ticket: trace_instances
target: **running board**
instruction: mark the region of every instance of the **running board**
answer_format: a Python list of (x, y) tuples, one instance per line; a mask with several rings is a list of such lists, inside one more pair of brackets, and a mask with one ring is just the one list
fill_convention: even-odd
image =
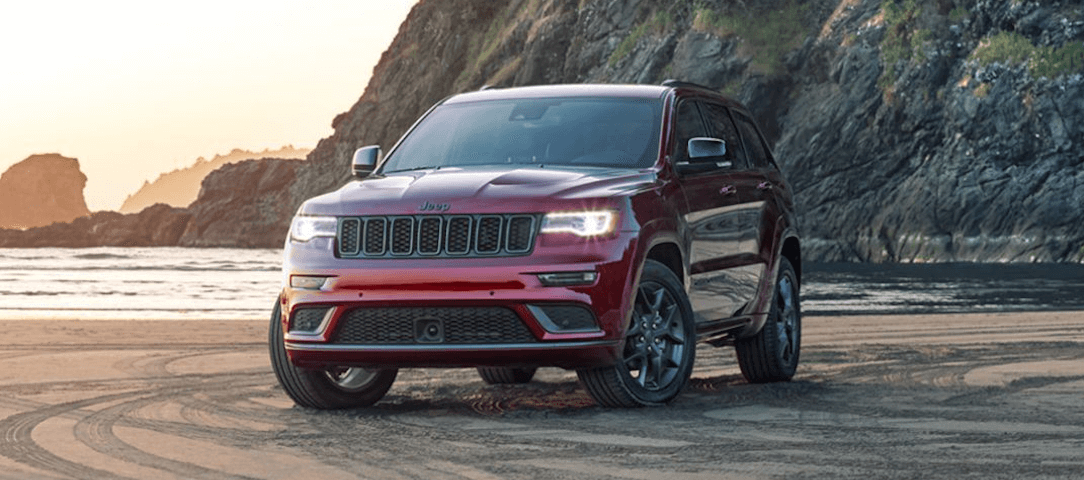
[(715, 346), (722, 346), (732, 344), (732, 339), (729, 334), (734, 331), (742, 329), (754, 321), (755, 315), (745, 315), (718, 320), (714, 320), (697, 323), (696, 327), (697, 341), (702, 342), (709, 343)]

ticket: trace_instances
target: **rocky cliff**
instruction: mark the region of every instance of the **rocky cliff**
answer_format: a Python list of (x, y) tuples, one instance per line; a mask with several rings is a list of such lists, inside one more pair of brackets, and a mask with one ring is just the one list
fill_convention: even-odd
[(192, 217), (178, 241), (178, 245), (190, 247), (235, 247), (272, 248), (281, 247), (288, 229), (289, 221), (297, 207), (287, 200), (290, 185), (296, 181), (296, 171), (303, 161), (279, 159), (263, 159), (246, 161), (226, 165), (208, 175), (203, 181), (198, 198), (188, 209)]
[(45, 154), (32, 156), (12, 166), (0, 176), (0, 228), (20, 229), (47, 225), (57, 222), (66, 222), (90, 214), (84, 199), (83, 192), (87, 179), (80, 169), (77, 159), (64, 157), (58, 154)]
[(68, 222), (27, 229), (0, 229), (0, 248), (67, 247), (122, 246), (129, 247), (164, 246), (270, 248), (281, 248), (288, 226), (281, 225), (282, 219), (290, 219), (294, 208), (284, 198), (295, 179), (295, 170), (302, 161), (285, 159), (260, 159), (228, 164), (209, 174), (203, 181), (198, 198), (187, 208), (178, 208), (159, 203), (146, 208), (138, 213), (99, 212)]
[(198, 158), (191, 166), (162, 174), (152, 182), (147, 182), (137, 191), (126, 198), (119, 210), (120, 213), (135, 213), (157, 203), (162, 203), (177, 207), (186, 207), (197, 199), (203, 179), (213, 171), (225, 165), (246, 160), (266, 158), (293, 159), (305, 158), (311, 150), (288, 146), (273, 150), (268, 149), (258, 152), (236, 149), (225, 155), (217, 155), (210, 159)]
[(749, 106), (766, 131), (799, 199), (807, 259), (827, 261), (1084, 261), (1084, 79), (1084, 13), (1079, 2), (964, 0), (831, 0), (659, 1), (637, 0), (421, 0), (381, 59), (360, 101), (334, 121), (335, 133), (318, 144), (289, 190), (291, 205), (348, 181), (347, 162), (352, 149), (369, 143), (389, 147), (427, 107), (447, 95), (481, 87), (570, 82), (657, 83), (668, 77), (694, 81), (728, 93)]
[(333, 120), (334, 134), (320, 142), (306, 160), (228, 169), (206, 180), (179, 243), (194, 246), (278, 246), (284, 237), (292, 214), (302, 200), (334, 189), (349, 180), (348, 161), (354, 148), (372, 143), (388, 148), (432, 104), (449, 95), (481, 87), (580, 82), (658, 83), (669, 77), (697, 82), (736, 97), (755, 113), (796, 191), (804, 234), (803, 255), (808, 260), (892, 262), (947, 261), (1084, 261), (1084, 6), (1071, 1), (926, 0), (420, 0), (383, 56), (359, 101)]

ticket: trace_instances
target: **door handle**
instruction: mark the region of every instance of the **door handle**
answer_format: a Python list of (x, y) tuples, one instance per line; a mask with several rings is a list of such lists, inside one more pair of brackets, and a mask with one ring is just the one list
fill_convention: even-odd
[(724, 186), (720, 189), (719, 193), (723, 195), (730, 195), (736, 193), (736, 188), (732, 185), (726, 185), (728, 186)]
[(768, 190), (773, 188), (773, 184), (771, 182), (765, 181), (763, 182), (762, 182), (757, 185), (757, 189), (762, 190)]

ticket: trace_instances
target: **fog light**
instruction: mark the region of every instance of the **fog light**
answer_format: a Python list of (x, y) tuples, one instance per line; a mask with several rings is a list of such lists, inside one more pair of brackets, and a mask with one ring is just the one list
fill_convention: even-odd
[(292, 288), (317, 290), (321, 289), (325, 286), (326, 282), (329, 277), (325, 276), (315, 276), (293, 275), (290, 278), (290, 285)]
[(594, 271), (586, 271), (582, 272), (561, 272), (537, 274), (538, 278), (544, 286), (561, 286), (588, 285), (593, 283), (597, 280), (598, 274)]
[(593, 313), (587, 308), (576, 305), (526, 305), (529, 311), (546, 331), (553, 333), (571, 333), (594, 332), (599, 330)]

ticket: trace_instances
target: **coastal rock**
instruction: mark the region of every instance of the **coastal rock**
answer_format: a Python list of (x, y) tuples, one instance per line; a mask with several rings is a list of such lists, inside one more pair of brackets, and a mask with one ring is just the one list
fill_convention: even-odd
[(156, 204), (137, 214), (126, 215), (115, 212), (97, 212), (91, 215), (82, 217), (68, 223), (58, 223), (24, 230), (0, 229), (0, 248), (70, 247), (75, 248), (104, 246), (135, 247), (176, 246), (191, 216), (185, 209), (174, 208), (164, 204)]
[(299, 159), (305, 157), (311, 150), (287, 146), (274, 150), (269, 149), (259, 152), (236, 149), (225, 155), (217, 155), (210, 159), (198, 158), (193, 165), (162, 174), (152, 182), (147, 182), (137, 191), (126, 198), (119, 209), (119, 213), (136, 213), (156, 203), (162, 203), (177, 207), (186, 207), (196, 200), (203, 180), (209, 173), (224, 165), (252, 159), (271, 158)]
[(90, 214), (83, 196), (83, 190), (88, 178), (80, 171), (78, 159), (64, 157), (58, 154), (32, 155), (13, 165), (0, 176), (0, 228), (29, 228), (47, 225), (57, 222), (66, 222)]
[[(287, 202), (292, 206), (345, 183), (350, 152), (369, 143), (390, 147), (416, 117), (441, 97), (487, 85), (594, 82), (656, 83), (670, 77), (698, 82), (732, 95), (752, 109), (795, 188), (805, 237), (802, 254), (806, 260), (889, 262), (958, 261), (1084, 261), (1084, 101), (1084, 22), (1077, 2), (1004, 2), (988, 0), (809, 0), (686, 1), (599, 0), (456, 0), (418, 3), (381, 59), (360, 101), (333, 122), (335, 133), (321, 142), (298, 171)], [(1003, 54), (989, 49), (1013, 41)]]
[(199, 195), (188, 210), (192, 218), (187, 224), (178, 242), (179, 246), (194, 247), (224, 247), (273, 248), (282, 247), (295, 207), (286, 201), (290, 185), (296, 180), (296, 170), (302, 162), (298, 160), (276, 159), (259, 159), (225, 165), (207, 176), (203, 181)]

